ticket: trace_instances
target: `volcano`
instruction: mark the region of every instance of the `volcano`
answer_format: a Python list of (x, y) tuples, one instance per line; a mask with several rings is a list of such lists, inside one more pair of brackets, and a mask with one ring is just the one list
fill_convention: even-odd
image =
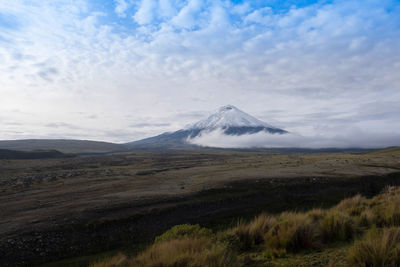
[(232, 105), (228, 105), (220, 108), (214, 113), (208, 117), (193, 124), (191, 124), (180, 130), (173, 132), (168, 132), (152, 137), (125, 144), (132, 148), (141, 149), (177, 149), (192, 148), (197, 146), (190, 143), (189, 140), (203, 134), (217, 130), (221, 131), (226, 135), (249, 135), (261, 132), (264, 132), (270, 134), (279, 134), (279, 135), (288, 133), (287, 131), (273, 126), (254, 117), (244, 112)]

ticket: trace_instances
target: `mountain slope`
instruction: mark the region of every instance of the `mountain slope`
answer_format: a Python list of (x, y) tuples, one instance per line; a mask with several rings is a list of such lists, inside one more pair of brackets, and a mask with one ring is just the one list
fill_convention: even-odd
[(259, 120), (231, 105), (223, 106), (215, 113), (205, 119), (195, 123), (175, 132), (168, 132), (152, 137), (128, 143), (126, 145), (132, 148), (139, 149), (159, 149), (172, 148), (176, 149), (191, 148), (197, 147), (196, 145), (190, 144), (186, 141), (190, 138), (194, 138), (204, 133), (216, 130), (222, 130), (225, 135), (241, 135), (258, 133), (263, 131), (270, 134), (284, 134), (288, 132), (278, 128)]
[(105, 142), (94, 141), (80, 140), (51, 139), (26, 139), (24, 140), (10, 140), (0, 141), (0, 149), (19, 150), (23, 151), (40, 150), (55, 150), (59, 151), (63, 153), (101, 153), (116, 152), (125, 151), (129, 148), (123, 145)]
[(257, 127), (276, 128), (264, 122), (259, 120), (244, 112), (231, 105), (227, 105), (220, 108), (218, 111), (207, 118), (191, 125), (187, 128), (194, 129), (205, 129), (227, 127)]
[(4, 149), (0, 149), (0, 159), (38, 159), (59, 158), (65, 158), (74, 156), (62, 153), (56, 150), (44, 150), (24, 151), (20, 151)]

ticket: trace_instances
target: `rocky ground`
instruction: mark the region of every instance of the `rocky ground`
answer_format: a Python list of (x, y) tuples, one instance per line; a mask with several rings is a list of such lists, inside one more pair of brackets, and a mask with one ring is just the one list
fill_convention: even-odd
[(0, 160), (0, 265), (19, 265), (50, 262), (65, 258), (92, 254), (126, 246), (139, 246), (174, 224), (194, 221), (212, 225), (217, 221), (225, 223), (235, 217), (255, 214), (263, 210), (274, 212), (289, 208), (305, 208), (317, 205), (330, 205), (346, 196), (361, 192), (372, 195), (388, 184), (400, 184), (400, 149), (390, 149), (362, 154), (285, 154), (242, 152), (217, 152), (134, 153), (41, 160)]

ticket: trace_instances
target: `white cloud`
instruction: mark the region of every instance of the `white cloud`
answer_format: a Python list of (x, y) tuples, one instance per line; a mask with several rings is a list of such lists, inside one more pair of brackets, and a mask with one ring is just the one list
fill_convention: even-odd
[(126, 0), (115, 0), (116, 5), (115, 8), (115, 12), (116, 12), (118, 16), (122, 17), (126, 17), (126, 12), (130, 6), (130, 3)]
[(173, 17), (176, 13), (177, 12), (176, 3), (175, 3), (171, 0), (159, 0), (159, 16), (163, 18), (169, 18)]
[(203, 1), (201, 0), (188, 0), (188, 2), (171, 21), (174, 26), (180, 28), (190, 29), (199, 24), (198, 18), (202, 8), (203, 6)]
[(273, 11), (270, 7), (266, 7), (254, 11), (246, 16), (244, 20), (246, 23), (250, 23), (254, 22), (266, 25), (267, 25), (272, 22), (271, 21), (273, 13)]
[(243, 15), (251, 11), (251, 7), (249, 3), (248, 2), (244, 2), (243, 4), (234, 5), (232, 8), (232, 13), (240, 15)]
[(141, 25), (143, 25), (148, 24), (152, 22), (155, 16), (155, 10), (157, 6), (157, 1), (155, 0), (142, 0), (138, 10), (137, 11), (133, 17), (136, 22)]
[(345, 132), (337, 132), (334, 136), (329, 136), (318, 134), (311, 136), (304, 136), (295, 133), (281, 134), (271, 134), (264, 132), (260, 132), (255, 134), (237, 135), (225, 135), (222, 130), (216, 130), (209, 132), (203, 132), (200, 136), (187, 140), (189, 143), (207, 147), (232, 148), (311, 148), (315, 149), (322, 148), (379, 148), (399, 145), (400, 141), (400, 137), (396, 132), (376, 133), (371, 133), (364, 132), (356, 128), (343, 130)]
[[(60, 134), (69, 132), (79, 137), (116, 141), (129, 141), (167, 131), (176, 130), (195, 119), (181, 115), (190, 112), (211, 110), (226, 104), (239, 105), (243, 110), (268, 122), (273, 122), (305, 135), (315, 132), (315, 128), (359, 126), (365, 133), (400, 132), (400, 122), (394, 115), (400, 102), (400, 55), (397, 50), (400, 45), (399, 7), (391, 2), (369, 1), (361, 6), (359, 1), (334, 1), (329, 4), (317, 4), (301, 8), (292, 8), (286, 12), (276, 12), (273, 6), (255, 8), (245, 3), (241, 6), (221, 1), (148, 0), (131, 2), (119, 1), (120, 9), (104, 10), (88, 1), (29, 1), (17, 1), (0, 2), (1, 12), (13, 27), (0, 26), (0, 115), (8, 121), (21, 124), (3, 129), (0, 138), (19, 138), (29, 136), (48, 135), (43, 126), (55, 122), (87, 125), (82, 129), (58, 129)], [(163, 128), (150, 126), (144, 131), (120, 131), (142, 120), (148, 120), (156, 124), (168, 122), (172, 124)], [(112, 16), (128, 14), (126, 3), (132, 3), (136, 24), (119, 18), (112, 20)], [(114, 130), (126, 133), (125, 137), (106, 134)], [(86, 114), (97, 114), (97, 119), (89, 119)]]

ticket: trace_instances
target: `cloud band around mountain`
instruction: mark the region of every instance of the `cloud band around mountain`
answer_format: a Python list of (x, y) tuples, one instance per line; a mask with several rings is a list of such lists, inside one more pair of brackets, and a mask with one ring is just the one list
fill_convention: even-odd
[(204, 131), (198, 136), (186, 140), (188, 143), (206, 147), (231, 148), (309, 148), (313, 149), (324, 148), (380, 148), (400, 145), (400, 136), (395, 133), (390, 133), (378, 134), (362, 132), (360, 130), (354, 129), (343, 134), (339, 134), (329, 137), (321, 135), (308, 136), (304, 136), (295, 133), (279, 134), (273, 134), (265, 132), (259, 132), (254, 134), (236, 135), (228, 135), (224, 133), (224, 130), (219, 128), (212, 131)]

